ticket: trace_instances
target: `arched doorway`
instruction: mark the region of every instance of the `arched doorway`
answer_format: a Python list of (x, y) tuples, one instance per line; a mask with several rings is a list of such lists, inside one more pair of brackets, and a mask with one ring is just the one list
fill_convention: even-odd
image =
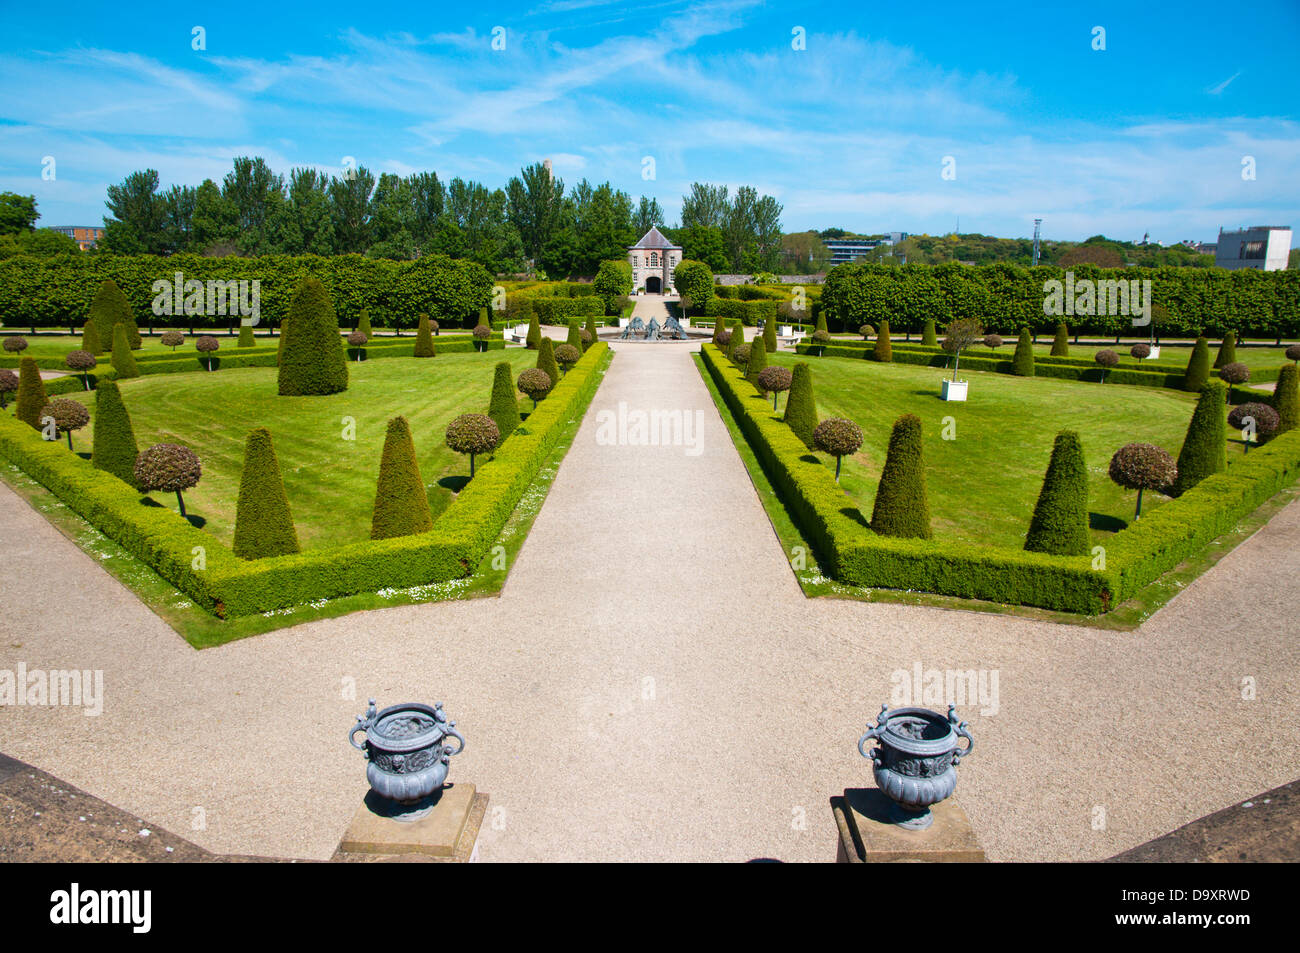
[(660, 277), (656, 276), (651, 276), (646, 279), (646, 284), (645, 289), (647, 293), (656, 294), (662, 293), (662, 281)]

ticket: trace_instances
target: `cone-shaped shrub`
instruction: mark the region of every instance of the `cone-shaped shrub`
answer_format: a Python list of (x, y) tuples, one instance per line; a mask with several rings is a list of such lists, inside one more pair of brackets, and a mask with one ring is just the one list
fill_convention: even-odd
[(749, 382), (761, 390), (758, 383), (759, 374), (768, 366), (765, 341), (763, 335), (756, 335), (750, 345), (749, 359), (746, 368), (746, 377)]
[(133, 349), (139, 348), (142, 343), (132, 310), (126, 297), (112, 278), (102, 281), (91, 303), (88, 320), (95, 325), (97, 338), (102, 347), (107, 347), (113, 338), (115, 324), (121, 323), (127, 326), (128, 346)]
[(1227, 331), (1223, 338), (1213, 365), (1213, 369), (1222, 369), (1225, 365), (1237, 362), (1236, 351), (1237, 338), (1235, 332)]
[(364, 334), (368, 341), (373, 335), (372, 326), (368, 310), (363, 310), (360, 315), (356, 330)]
[(727, 332), (725, 321), (721, 316), (715, 319), (712, 339), (712, 343), (716, 346), (723, 348), (725, 351), (725, 346), (722, 335)]
[(1283, 365), (1280, 371), (1273, 399), (1273, 406), (1278, 411), (1279, 421), (1277, 433), (1282, 433), (1300, 426), (1300, 376), (1295, 365)]
[(881, 362), (892, 362), (892, 347), (889, 322), (885, 320), (881, 320), (873, 353), (874, 360)]
[(346, 357), (333, 304), (324, 286), (317, 278), (308, 276), (297, 286), (290, 304), (288, 320), (292, 330), (284, 340), (278, 379), (278, 393), (283, 396), (332, 394), (344, 391), (348, 388), (348, 371)]
[(924, 324), (922, 335), (922, 345), (934, 347), (938, 345), (935, 323), (934, 319), (927, 319)]
[(1210, 378), (1211, 362), (1207, 338), (1199, 337), (1195, 345), (1186, 369), (1183, 384), (1183, 390), (1196, 393), (1200, 392)]
[(784, 420), (809, 449), (815, 447), (813, 433), (819, 421), (814, 398), (810, 366), (804, 362), (798, 362), (793, 366), (791, 383), (786, 405)]
[(589, 336), (589, 340), (582, 343), (582, 349), (584, 350), (589, 347), (598, 340), (596, 318), (594, 315), (589, 315), (587, 321), (586, 330)]
[(286, 338), (289, 325), (287, 317), (281, 321), (277, 353), (277, 367), (282, 365)]
[(822, 309), (818, 309), (814, 330), (828, 331), (825, 314)]
[(547, 374), (553, 384), (560, 380), (559, 367), (554, 355), (554, 348), (552, 340), (548, 337), (543, 337), (538, 348), (538, 358), (535, 366)]
[(382, 453), (372, 520), (371, 539), (382, 539), (424, 533), (432, 528), (433, 522), (426, 492), (418, 466), (409, 424), (404, 417), (398, 416), (389, 421), (384, 447)]
[(248, 348), (255, 347), (256, 343), (251, 325), (246, 325), (241, 323), (237, 344), (237, 348)]
[(115, 380), (100, 381), (96, 389), (96, 410), (93, 423), (92, 465), (116, 476), (131, 486), (136, 486), (134, 470), (139, 451), (132, 424), (120, 394), (120, 390)]
[(1015, 353), (1013, 359), (1013, 373), (1018, 376), (1027, 376), (1031, 377), (1035, 375), (1034, 364), (1033, 339), (1028, 327), (1022, 327), (1019, 336)]
[(871, 524), (873, 530), (883, 536), (914, 538), (932, 538), (922, 448), (922, 424), (920, 418), (912, 414), (904, 414), (895, 424), (892, 431), (885, 463), (876, 495)]
[(1069, 357), (1069, 333), (1067, 325), (1062, 321), (1057, 326), (1053, 343), (1049, 356), (1058, 357)]
[(1072, 431), (1062, 431), (1057, 436), (1030, 525), (1024, 548), (1028, 551), (1064, 555), (1086, 555), (1089, 551), (1088, 476), (1079, 435)]
[(737, 320), (732, 323), (731, 332), (731, 337), (728, 342), (727, 349), (727, 356), (734, 361), (736, 349), (746, 343), (744, 333), (744, 326), (742, 321)]
[(413, 355), (418, 358), (435, 357), (435, 351), (432, 336), (432, 330), (429, 315), (420, 313)]
[(119, 323), (114, 327), (111, 361), (118, 379), (134, 378), (140, 376), (136, 362), (129, 346), (128, 333), (125, 325)]
[(1170, 491), (1172, 496), (1180, 496), (1208, 476), (1226, 470), (1226, 429), (1224, 385), (1217, 381), (1211, 381), (1204, 386), (1191, 419), (1185, 439), (1177, 460), (1178, 475)]
[(40, 430), (40, 411), (48, 401), (38, 367), (34, 359), (30, 357), (21, 357), (19, 367), (19, 384), (17, 389), (15, 414), (17, 419), (26, 422), (34, 428)]
[(777, 321), (775, 317), (769, 317), (765, 323), (762, 336), (764, 341), (764, 346), (765, 354), (775, 354), (778, 348), (777, 333)]
[(577, 348), (581, 353), (580, 322), (576, 319), (570, 319), (568, 326), (568, 332), (565, 343)]
[(529, 327), (526, 336), (526, 348), (535, 350), (539, 349), (543, 337), (541, 333), (538, 315), (534, 309), (530, 309), (530, 314)]
[(80, 349), (92, 354), (100, 354), (105, 349), (99, 337), (97, 327), (93, 321), (88, 320), (84, 326), (81, 345)]
[(502, 440), (509, 436), (521, 422), (511, 364), (507, 362), (500, 362), (495, 367), (493, 383), (488, 414), (496, 423)]
[(234, 554), (244, 559), (253, 559), (297, 553), (299, 545), (270, 432), (265, 428), (257, 428), (248, 434), (238, 498), (233, 543)]

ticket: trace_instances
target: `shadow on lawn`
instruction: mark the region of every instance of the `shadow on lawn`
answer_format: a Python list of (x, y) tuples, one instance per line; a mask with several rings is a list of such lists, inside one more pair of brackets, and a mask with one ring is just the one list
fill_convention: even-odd
[(1089, 512), (1089, 525), (1092, 530), (1115, 533), (1127, 528), (1128, 522), (1120, 518), (1095, 512)]
[[(184, 518), (193, 526), (200, 529), (206, 526), (206, 518), (193, 513), (187, 513)], [(148, 496), (144, 496), (139, 500), (142, 506), (157, 508), (167, 508), (161, 503)]]
[(458, 494), (470, 481), (469, 475), (455, 475), (453, 476), (445, 476), (438, 480), (438, 485), (454, 494)]

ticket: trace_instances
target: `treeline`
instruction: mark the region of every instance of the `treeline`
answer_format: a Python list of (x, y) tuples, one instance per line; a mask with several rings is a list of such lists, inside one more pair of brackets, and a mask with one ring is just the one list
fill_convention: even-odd
[[(894, 245), (883, 245), (867, 253), (860, 261), (867, 264), (924, 264), (969, 263), (984, 265), (1003, 263), (1030, 266), (1033, 261), (1033, 242), (1031, 238), (1003, 238), (975, 233), (944, 235), (913, 235)], [(1080, 242), (1044, 240), (1040, 243), (1039, 264), (1064, 267), (1091, 264), (1101, 267), (1122, 267), (1130, 265), (1149, 267), (1191, 267), (1206, 268), (1214, 266), (1214, 256), (1197, 252), (1185, 246), (1164, 246), (1118, 241), (1097, 235)], [(820, 239), (853, 238), (882, 239), (882, 235), (856, 236), (839, 229), (827, 229), (815, 235)], [(816, 258), (820, 252), (808, 238), (800, 250)]]

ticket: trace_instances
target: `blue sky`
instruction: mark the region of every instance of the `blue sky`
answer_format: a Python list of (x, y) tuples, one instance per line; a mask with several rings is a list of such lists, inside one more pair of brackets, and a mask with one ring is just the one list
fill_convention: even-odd
[[(176, 5), (145, 1), (130, 5), (6, 3), (0, 45), (0, 189), (36, 194), (44, 225), (100, 223), (105, 187), (138, 168), (158, 168), (164, 185), (222, 178), (235, 155), (262, 155), (280, 172), (298, 164), (338, 172), (346, 155), (376, 171), (432, 170), (500, 185), (522, 165), (548, 157), (568, 185), (584, 177), (659, 199), (671, 225), (690, 181), (754, 185), (782, 201), (786, 231), (838, 226), (859, 231), (966, 232), (1028, 236), (1034, 216), (1043, 216), (1045, 236), (1213, 240), (1220, 225), (1300, 225), (1300, 121), (1294, 63), (1300, 44), (1300, 3), (1184, 3), (1153, 12), (1131, 4), (1027, 4), (697, 3), (648, 0), (630, 12), (624, 2), (557, 0), (518, 4), (314, 4), (299, 11), (264, 5)], [(192, 50), (192, 27), (206, 30), (206, 51)], [(1242, 180), (1242, 157), (1254, 156), (1256, 179)], [(506, 49), (492, 50), (493, 27), (505, 28)], [(1092, 50), (1095, 26), (1105, 27), (1105, 51)], [(796, 26), (806, 32), (806, 50), (791, 49)], [(45, 156), (55, 158), (55, 179), (41, 178)], [(955, 159), (955, 179), (941, 178), (945, 156)], [(647, 155), (654, 158), (654, 179), (642, 178)]]

